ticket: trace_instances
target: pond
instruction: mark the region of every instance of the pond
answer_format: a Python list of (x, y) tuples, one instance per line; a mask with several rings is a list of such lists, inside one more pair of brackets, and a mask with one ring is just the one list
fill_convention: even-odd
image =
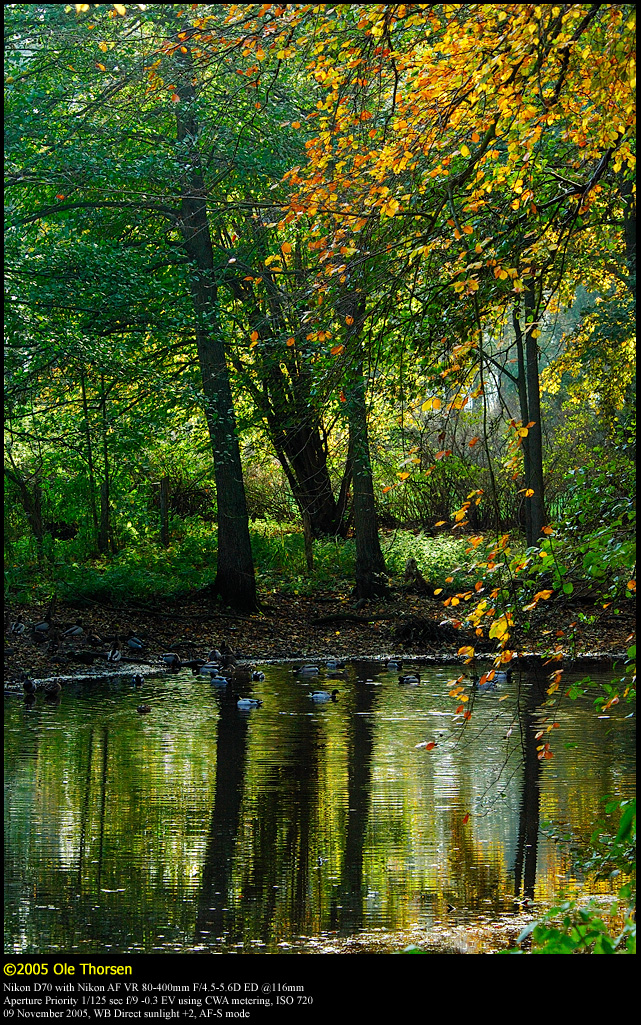
[[(55, 952), (220, 953), (301, 953), (337, 949), (341, 939), (366, 935), (386, 937), (495, 922), (550, 902), (561, 886), (582, 889), (568, 849), (540, 831), (544, 819), (587, 842), (607, 795), (619, 799), (635, 793), (634, 723), (621, 705), (600, 716), (590, 701), (563, 702), (556, 712), (542, 706), (542, 677), (516, 677), (486, 694), (468, 692), (473, 715), (466, 723), (449, 694), (458, 666), (420, 665), (420, 685), (404, 685), (378, 661), (351, 662), (344, 670), (309, 679), (295, 675), (290, 664), (262, 665), (266, 679), (218, 687), (188, 671), (147, 676), (141, 689), (132, 687), (131, 674), (64, 682), (61, 699), (50, 703), (39, 693), (31, 708), (18, 697), (5, 700), (5, 950), (15, 954)], [(308, 692), (318, 686), (338, 689), (337, 701), (315, 703)], [(253, 694), (263, 705), (245, 712), (237, 707), (238, 696)], [(549, 739), (554, 757), (539, 760), (537, 748)]]

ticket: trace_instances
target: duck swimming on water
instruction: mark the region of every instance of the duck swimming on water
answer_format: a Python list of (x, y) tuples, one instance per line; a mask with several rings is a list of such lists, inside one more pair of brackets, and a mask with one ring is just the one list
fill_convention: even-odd
[(244, 710), (249, 709), (257, 708), (261, 707), (263, 702), (259, 699), (251, 698), (239, 698), (237, 702), (237, 707)]

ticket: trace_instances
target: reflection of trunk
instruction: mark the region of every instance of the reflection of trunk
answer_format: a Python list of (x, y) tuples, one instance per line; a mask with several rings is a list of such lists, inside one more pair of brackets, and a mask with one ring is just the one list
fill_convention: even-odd
[(375, 505), (368, 435), (363, 367), (361, 359), (355, 371), (350, 385), (345, 387), (349, 428), (350, 459), (352, 464), (354, 521), (356, 546), (355, 596), (361, 598), (372, 598), (385, 596), (388, 592), (385, 562), (380, 546)]
[(99, 812), (99, 833), (97, 874), (96, 885), (96, 893), (100, 893), (104, 840), (108, 772), (108, 730), (106, 726), (103, 730), (103, 754), (100, 781), (100, 786), (101, 790)]
[[(537, 328), (534, 291), (530, 288), (525, 293), (524, 299), (525, 311), (525, 338), (517, 314), (512, 315), (516, 335), (518, 363), (519, 398), (523, 427), (533, 423), (522, 442), (524, 462), (526, 525), (526, 541), (528, 546), (540, 544), (542, 530), (546, 521), (544, 498), (541, 411), (540, 404), (539, 357), (537, 339), (534, 334)], [(534, 492), (528, 496), (527, 491)]]
[(541, 763), (538, 757), (536, 734), (537, 726), (534, 714), (538, 706), (544, 701), (546, 696), (536, 680), (528, 685), (526, 703), (521, 724), (521, 729), (524, 740), (524, 780), (514, 872), (515, 878), (515, 897), (533, 898), (535, 889), (540, 811), (540, 795), (539, 782)]
[(177, 55), (178, 101), (176, 110), (178, 139), (185, 152), (185, 170), (181, 208), (181, 228), (184, 247), (190, 262), (190, 286), (196, 318), (196, 339), (204, 392), (206, 417), (213, 450), (218, 512), (218, 548), (217, 573), (214, 588), (224, 601), (238, 609), (251, 610), (256, 608), (257, 602), (245, 493), (232, 396), (218, 311), (218, 299), (213, 252), (206, 201), (206, 192), (197, 145), (198, 126), (191, 110), (196, 100), (193, 82), (194, 70), (189, 52), (183, 60), (179, 51)]
[[(352, 731), (348, 767), (348, 813), (340, 888), (335, 897), (332, 916), (331, 928), (337, 928), (342, 935), (352, 935), (362, 927), (364, 894), (363, 879), (363, 856), (371, 796), (371, 776), (373, 745), (372, 718), (367, 714), (359, 714), (352, 717)], [(368, 713), (372, 711), (375, 694), (374, 688), (357, 679), (356, 685), (359, 713)]]
[(195, 928), (195, 941), (200, 943), (204, 931), (218, 937), (231, 930), (235, 932), (234, 922), (238, 913), (230, 906), (233, 869), (233, 857), (238, 836), (246, 758), (248, 718), (238, 715), (234, 703), (223, 699), (218, 722), (216, 764), (216, 788), (209, 835), (205, 852), (198, 910)]

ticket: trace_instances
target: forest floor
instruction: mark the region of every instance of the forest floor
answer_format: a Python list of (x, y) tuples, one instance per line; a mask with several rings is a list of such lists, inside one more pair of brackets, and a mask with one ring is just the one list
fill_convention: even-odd
[[(11, 623), (20, 616), (26, 625), (23, 635), (5, 635), (4, 682), (15, 683), (25, 671), (40, 679), (71, 672), (86, 676), (88, 669), (80, 660), (95, 651), (95, 665), (105, 664), (105, 654), (115, 636), (123, 641), (123, 664), (159, 664), (162, 652), (176, 651), (183, 660), (205, 656), (225, 639), (240, 658), (256, 662), (284, 659), (307, 659), (333, 655), (340, 658), (379, 658), (393, 654), (413, 660), (428, 655), (444, 661), (462, 662), (458, 648), (477, 639), (456, 625), (455, 610), (443, 606), (443, 601), (396, 590), (388, 600), (358, 603), (339, 593), (323, 592), (308, 597), (272, 592), (263, 597), (261, 613), (244, 616), (224, 609), (219, 603), (198, 595), (114, 605), (84, 602), (83, 607), (59, 603), (53, 622), (61, 631), (80, 620), (86, 635), (75, 642), (63, 641), (55, 654), (49, 653), (47, 644), (34, 644), (29, 627), (43, 618), (43, 607), (8, 605)], [(601, 656), (605, 661), (621, 657), (632, 642), (635, 628), (635, 600), (576, 606), (562, 598), (541, 603), (527, 615), (529, 625), (513, 630), (510, 647), (524, 653), (549, 656), (556, 650), (567, 662), (582, 656)], [(125, 638), (132, 631), (146, 643), (143, 656), (128, 656)], [(90, 632), (99, 635), (103, 643), (92, 648), (87, 639)], [(495, 647), (486, 642), (478, 645), (489, 658)]]

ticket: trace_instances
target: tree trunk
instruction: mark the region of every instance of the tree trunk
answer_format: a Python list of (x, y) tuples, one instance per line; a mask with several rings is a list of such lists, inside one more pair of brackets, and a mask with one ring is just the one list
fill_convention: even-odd
[[(527, 435), (522, 441), (524, 465), (525, 501), (525, 521), (526, 543), (528, 547), (540, 545), (542, 530), (546, 522), (544, 491), (541, 411), (540, 406), (539, 354), (537, 340), (533, 333), (536, 329), (536, 305), (533, 289), (525, 291), (525, 336), (522, 329), (517, 311), (513, 311), (513, 323), (517, 347), (518, 389), (521, 419), (523, 428), (532, 423)], [(528, 495), (529, 490), (534, 494)]]
[(190, 52), (182, 59), (179, 51), (177, 57), (177, 92), (181, 102), (176, 103), (177, 138), (186, 150), (180, 225), (185, 250), (190, 262), (190, 286), (196, 318), (196, 338), (205, 402), (205, 412), (212, 445), (217, 496), (218, 548), (217, 572), (213, 588), (227, 604), (246, 612), (258, 608), (246, 500), (231, 388), (218, 312), (214, 259), (206, 201), (206, 191), (197, 144), (198, 126), (192, 112), (196, 96), (192, 82), (194, 70)]
[(100, 374), (101, 394), (101, 405), (103, 448), (104, 476), (100, 491), (101, 506), (100, 525), (98, 544), (101, 554), (107, 554), (109, 547), (110, 525), (110, 483), (109, 460), (107, 437), (107, 425), (106, 404), (107, 398), (104, 383), (104, 375)]
[(534, 319), (536, 315), (536, 304), (533, 290), (529, 289), (524, 294), (526, 320), (525, 343), (527, 392), (527, 404), (528, 414), (533, 425), (529, 430), (527, 438), (529, 445), (530, 481), (527, 488), (535, 493), (525, 498), (529, 508), (532, 544), (536, 545), (540, 543), (542, 531), (546, 521), (544, 498), (542, 431), (540, 401), (539, 354), (537, 339), (534, 335), (537, 325)]
[(623, 199), (625, 247), (629, 287), (634, 299), (636, 298), (636, 194), (634, 188), (634, 183), (630, 180), (626, 180), (621, 187), (621, 195)]
[(361, 359), (354, 373), (350, 385), (345, 387), (349, 428), (349, 445), (353, 476), (353, 499), (356, 552), (355, 586), (354, 595), (359, 598), (378, 598), (388, 595), (388, 583), (384, 558), (381, 550), (377, 524), (369, 446), (363, 367)]
[(95, 477), (93, 459), (93, 454), (89, 422), (88, 405), (86, 396), (86, 392), (84, 371), (81, 368), (80, 373), (81, 388), (83, 408), (85, 438), (87, 446), (87, 458), (89, 478), (89, 501), (93, 527), (94, 546), (98, 543), (99, 533), (98, 516), (97, 511), (95, 491)]
[(44, 551), (43, 547), (44, 531), (42, 513), (42, 491), (38, 469), (33, 475), (30, 485), (10, 457), (12, 464), (12, 470), (5, 465), (4, 473), (14, 483), (18, 489), (25, 514), (30, 527), (36, 540), (38, 562), (42, 561)]
[(163, 477), (160, 482), (160, 529), (161, 543), (165, 548), (169, 547), (169, 478)]

